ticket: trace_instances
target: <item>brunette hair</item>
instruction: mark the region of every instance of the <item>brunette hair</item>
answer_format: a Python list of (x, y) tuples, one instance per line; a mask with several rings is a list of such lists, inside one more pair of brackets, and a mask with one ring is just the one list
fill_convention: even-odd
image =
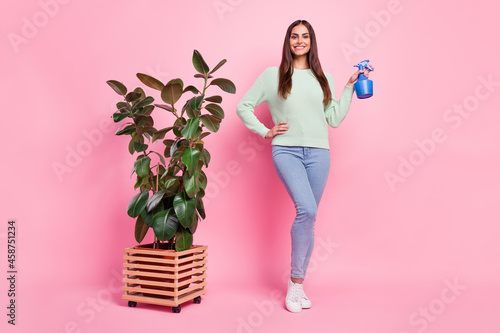
[(279, 69), (279, 77), (278, 94), (286, 99), (288, 94), (291, 92), (292, 85), (293, 63), (293, 56), (290, 47), (290, 42), (291, 32), (294, 27), (301, 24), (305, 26), (308, 29), (310, 38), (310, 49), (307, 57), (309, 66), (320, 84), (324, 94), (323, 103), (326, 107), (332, 98), (332, 94), (326, 77), (322, 69), (318, 56), (316, 37), (314, 30), (310, 24), (305, 20), (297, 20), (288, 27), (284, 40), (281, 63)]

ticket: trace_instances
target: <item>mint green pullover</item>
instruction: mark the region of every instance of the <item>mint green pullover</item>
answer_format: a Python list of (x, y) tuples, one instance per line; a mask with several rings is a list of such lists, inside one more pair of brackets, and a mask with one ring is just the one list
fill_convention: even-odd
[(288, 122), (289, 130), (284, 134), (277, 134), (272, 141), (272, 145), (315, 147), (329, 149), (328, 132), (328, 124), (333, 127), (338, 127), (345, 117), (348, 111), (354, 91), (353, 87), (345, 86), (339, 101), (335, 99), (335, 91), (333, 79), (330, 73), (324, 72), (329, 84), (332, 94), (332, 99), (326, 108), (323, 104), (323, 92), (320, 85), (311, 69), (294, 69), (292, 77), (292, 86), (291, 93), (284, 99), (278, 95), (279, 67), (269, 67), (264, 70), (238, 104), (236, 111), (239, 117), (250, 130), (264, 137), (269, 130), (263, 123), (258, 120), (254, 113), (254, 108), (263, 102), (266, 102), (271, 113), (274, 124), (284, 121)]

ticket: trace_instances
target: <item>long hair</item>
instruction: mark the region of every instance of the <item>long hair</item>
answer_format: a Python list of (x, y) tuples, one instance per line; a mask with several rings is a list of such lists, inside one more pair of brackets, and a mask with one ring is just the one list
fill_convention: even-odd
[(279, 69), (279, 77), (278, 94), (285, 99), (291, 91), (292, 85), (293, 63), (293, 55), (290, 48), (290, 38), (292, 29), (296, 26), (302, 24), (308, 29), (310, 38), (310, 49), (307, 56), (309, 66), (320, 84), (324, 94), (323, 103), (326, 107), (332, 98), (332, 94), (326, 77), (322, 69), (318, 56), (317, 44), (314, 30), (310, 24), (305, 20), (297, 20), (288, 27), (284, 40), (281, 63)]

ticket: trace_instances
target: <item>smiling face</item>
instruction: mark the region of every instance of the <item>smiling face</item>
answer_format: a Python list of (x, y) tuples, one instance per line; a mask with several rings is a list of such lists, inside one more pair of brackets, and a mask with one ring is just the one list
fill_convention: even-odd
[(292, 53), (294, 57), (306, 55), (310, 49), (310, 37), (309, 32), (306, 26), (302, 24), (299, 24), (292, 29), (290, 37), (290, 48)]

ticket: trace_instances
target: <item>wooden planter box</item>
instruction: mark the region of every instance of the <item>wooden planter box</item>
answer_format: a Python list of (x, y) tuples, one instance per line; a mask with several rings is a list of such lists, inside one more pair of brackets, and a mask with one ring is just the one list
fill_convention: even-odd
[(124, 263), (124, 293), (122, 298), (129, 301), (129, 307), (135, 307), (138, 302), (168, 306), (172, 307), (173, 312), (180, 312), (180, 304), (192, 300), (196, 303), (201, 303), (201, 295), (206, 294), (207, 246), (194, 246), (188, 250), (180, 252), (173, 250), (153, 249), (151, 244), (125, 248)]

